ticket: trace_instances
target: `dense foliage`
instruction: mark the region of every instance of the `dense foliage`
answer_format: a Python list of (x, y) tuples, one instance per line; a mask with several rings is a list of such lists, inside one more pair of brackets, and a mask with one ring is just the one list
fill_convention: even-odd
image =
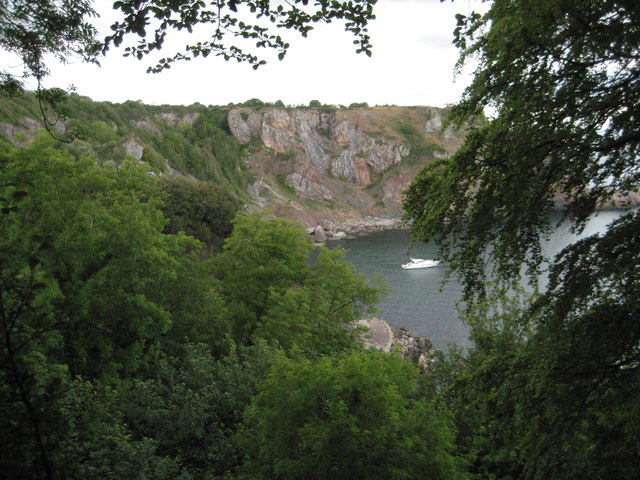
[[(417, 238), (438, 240), (444, 257), (465, 282), (466, 318), (476, 346), (441, 357), (424, 375), (396, 356), (363, 350), (354, 321), (370, 312), (383, 289), (364, 281), (344, 259), (344, 251), (320, 249), (315, 258), (303, 228), (258, 214), (233, 216), (247, 179), (242, 172), (242, 148), (227, 134), (223, 110), (199, 106), (191, 118), (178, 108), (94, 103), (54, 90), (0, 105), (5, 122), (43, 115), (43, 100), (55, 106), (85, 137), (68, 146), (20, 136), (0, 144), (0, 449), (0, 477), (19, 479), (149, 478), (160, 479), (428, 478), (528, 479), (634, 479), (640, 477), (640, 334), (637, 299), (640, 295), (640, 213), (626, 212), (603, 233), (578, 240), (553, 259), (543, 259), (540, 243), (549, 232), (548, 214), (561, 199), (567, 216), (580, 231), (592, 213), (616, 196), (638, 191), (640, 91), (640, 8), (636, 0), (494, 0), (486, 14), (459, 15), (454, 41), (462, 50), (462, 60), (478, 58), (476, 76), (449, 120), (469, 133), (459, 153), (431, 164), (408, 189), (405, 205)], [(357, 39), (359, 51), (370, 52), (366, 30), (374, 2), (290, 2), (287, 6), (247, 0), (217, 4), (126, 0), (113, 4), (124, 15), (102, 48), (120, 44), (133, 32), (141, 41), (125, 51), (139, 57), (162, 47), (168, 30), (216, 25), (212, 37), (160, 62), (153, 70), (165, 69), (175, 60), (212, 54), (260, 65), (264, 62), (238, 45), (224, 43), (227, 35), (286, 53), (288, 43), (262, 26), (241, 23), (234, 13), (246, 7), (257, 21), (307, 33), (315, 22), (342, 19)], [(25, 62), (25, 75), (43, 79), (46, 53), (64, 58), (76, 51), (91, 60), (97, 52), (94, 33), (87, 23), (91, 2), (7, 2), (0, 10), (0, 46), (17, 53)], [(133, 135), (144, 144), (143, 161), (158, 173), (174, 168), (211, 184), (153, 176), (126, 153)], [(524, 263), (532, 283), (550, 260), (545, 291), (522, 301), (513, 291)], [(19, 78), (2, 72), (3, 91), (20, 90)], [(400, 132), (410, 140), (416, 132), (401, 126)], [(485, 106), (493, 109), (489, 119), (481, 118)]]
[(451, 433), (445, 413), (421, 391), (420, 375), (416, 367), (399, 356), (375, 352), (356, 352), (338, 357), (325, 357), (317, 362), (278, 359), (247, 412), (248, 425), (242, 433), (242, 441), (246, 446), (248, 455), (247, 470), (259, 479), (310, 480), (368, 478), (421, 478), (452, 480), (465, 478), (461, 464), (451, 453)]
[[(443, 247), (442, 254), (464, 281), (469, 310), (486, 296), (488, 275), (497, 281), (496, 290), (509, 289), (519, 278), (523, 263), (534, 283), (549, 261), (549, 281), (539, 300), (510, 312), (506, 320), (501, 312), (475, 320), (476, 349), (452, 365), (448, 383), (461, 431), (461, 448), (476, 456), (475, 473), (481, 478), (631, 479), (640, 476), (638, 462), (640, 430), (637, 405), (640, 398), (640, 336), (637, 300), (640, 287), (638, 272), (640, 217), (635, 211), (625, 213), (604, 232), (577, 241), (552, 260), (543, 258), (541, 243), (551, 230), (549, 214), (559, 202), (579, 232), (593, 213), (615, 197), (640, 190), (639, 164), (640, 150), (640, 5), (636, 1), (616, 0), (594, 1), (494, 0), (486, 14), (459, 15), (455, 41), (462, 49), (462, 62), (471, 57), (479, 61), (472, 84), (450, 115), (454, 125), (470, 128), (465, 143), (456, 154), (427, 167), (408, 190), (405, 205), (418, 239), (434, 239)], [(476, 122), (486, 106), (492, 109), (487, 122)]]
[(159, 182), (160, 187), (168, 194), (165, 199), (161, 209), (169, 221), (164, 229), (164, 233), (174, 233), (183, 232), (196, 238), (210, 247), (218, 248), (222, 246), (224, 239), (230, 235), (232, 230), (232, 221), (239, 208), (239, 202), (220, 186), (211, 182), (200, 182), (177, 176), (162, 176)]
[[(446, 414), (431, 404), (430, 397), (420, 398), (416, 368), (395, 357), (364, 352), (355, 321), (372, 310), (383, 289), (365, 282), (344, 259), (344, 251), (321, 248), (310, 262), (313, 247), (304, 228), (278, 219), (265, 219), (259, 214), (237, 216), (233, 230), (216, 230), (227, 237), (222, 252), (212, 259), (202, 254), (203, 244), (181, 232), (167, 233), (163, 208), (177, 201), (166, 194), (167, 181), (148, 175), (142, 166), (127, 160), (119, 168), (97, 164), (94, 157), (71, 157), (65, 144), (39, 139), (29, 147), (14, 149), (4, 145), (0, 159), (0, 254), (0, 400), (1, 476), (18, 479), (143, 478), (166, 479), (236, 478), (260, 475), (244, 462), (254, 454), (244, 438), (260, 414), (243, 414), (263, 387), (262, 382), (273, 373), (272, 364), (295, 366), (308, 371), (338, 362), (343, 389), (370, 389), (365, 411), (379, 402), (386, 414), (376, 419), (379, 431), (389, 444), (401, 429), (410, 445), (419, 437), (434, 441), (421, 462), (437, 471), (460, 471), (451, 453), (451, 433)], [(356, 447), (348, 451), (326, 452), (325, 462), (368, 463)], [(414, 414), (429, 420), (422, 426), (410, 425)], [(395, 471), (416, 469), (392, 459)], [(396, 397), (406, 410), (395, 412), (394, 404), (384, 404)], [(379, 468), (376, 456), (369, 468)], [(348, 435), (359, 443), (356, 430)], [(281, 391), (281, 404), (289, 394)], [(210, 194), (204, 185), (201, 195)], [(359, 373), (366, 364), (370, 371)]]
[[(217, 184), (203, 188), (222, 190), (230, 196), (229, 201), (240, 200), (245, 193), (247, 183), (250, 179), (244, 165), (244, 159), (247, 151), (230, 132), (226, 119), (229, 108), (199, 105), (183, 106), (152, 106), (133, 101), (117, 104), (109, 102), (95, 102), (88, 98), (72, 94), (64, 102), (64, 114), (66, 121), (53, 128), (64, 136), (65, 130), (74, 132), (76, 138), (67, 147), (75, 157), (90, 153), (100, 161), (120, 164), (128, 154), (128, 144), (142, 149), (141, 159), (156, 173), (166, 173), (176, 170), (181, 174)], [(0, 115), (10, 128), (3, 131), (3, 136), (13, 144), (25, 145), (36, 134), (27, 122), (41, 122), (40, 107), (36, 93), (27, 92), (18, 97), (0, 97)]]

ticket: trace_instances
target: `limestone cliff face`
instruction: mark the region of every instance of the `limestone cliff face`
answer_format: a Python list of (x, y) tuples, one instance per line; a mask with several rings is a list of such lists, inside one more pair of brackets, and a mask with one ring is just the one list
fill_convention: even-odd
[(302, 153), (314, 168), (323, 173), (346, 179), (357, 186), (365, 186), (373, 183), (391, 166), (400, 163), (409, 153), (409, 147), (399, 142), (386, 142), (374, 139), (361, 130), (358, 125), (342, 117), (339, 111), (269, 109), (256, 111), (256, 110), (237, 109), (229, 112), (228, 121), (231, 132), (236, 136), (241, 143), (247, 143), (253, 138), (259, 138), (264, 146), (280, 153), (293, 152)]
[[(248, 166), (260, 178), (251, 191), (261, 190), (267, 193), (266, 184), (277, 194), (253, 196), (258, 206), (272, 208), (277, 214), (302, 222), (311, 227), (327, 219), (344, 225), (367, 224), (391, 225), (402, 214), (402, 193), (424, 165), (435, 158), (450, 154), (459, 146), (461, 136), (442, 129), (445, 110), (429, 107), (376, 107), (364, 109), (331, 109), (239, 108), (230, 110), (227, 119), (230, 131), (243, 144), (251, 144)], [(414, 148), (421, 151), (420, 155), (411, 155)], [(305, 203), (305, 198), (319, 203), (313, 204)], [(282, 195), (290, 199), (283, 203)]]

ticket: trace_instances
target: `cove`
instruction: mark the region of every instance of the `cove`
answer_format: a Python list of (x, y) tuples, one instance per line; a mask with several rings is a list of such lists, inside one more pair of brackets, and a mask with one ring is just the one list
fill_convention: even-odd
[[(437, 248), (434, 244), (412, 243), (410, 234), (405, 231), (387, 230), (350, 238), (326, 242), (329, 248), (341, 247), (347, 250), (346, 259), (354, 264), (358, 272), (370, 278), (377, 275), (385, 280), (390, 291), (379, 303), (377, 315), (395, 327), (405, 327), (418, 336), (428, 336), (437, 349), (448, 351), (450, 343), (466, 349), (472, 346), (466, 326), (461, 320), (455, 305), (461, 300), (462, 288), (453, 274), (443, 286), (445, 265), (420, 270), (402, 270), (401, 264), (406, 263), (410, 257), (437, 259)], [(555, 255), (563, 248), (581, 237), (604, 231), (609, 223), (623, 214), (623, 210), (604, 210), (592, 217), (582, 235), (578, 236), (572, 233), (568, 222), (563, 222), (543, 244), (543, 251), (549, 256)], [(560, 214), (553, 214), (550, 221), (557, 223)]]

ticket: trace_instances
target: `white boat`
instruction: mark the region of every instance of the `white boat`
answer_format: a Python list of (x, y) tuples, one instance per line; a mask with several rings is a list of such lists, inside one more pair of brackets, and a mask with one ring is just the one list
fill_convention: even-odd
[(404, 269), (417, 269), (433, 267), (437, 266), (440, 262), (440, 261), (428, 259), (427, 260), (411, 258), (409, 263), (403, 264), (402, 267)]

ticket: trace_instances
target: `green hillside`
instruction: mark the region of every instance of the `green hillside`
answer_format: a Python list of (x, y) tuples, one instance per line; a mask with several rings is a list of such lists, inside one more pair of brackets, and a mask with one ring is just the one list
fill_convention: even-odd
[[(72, 94), (62, 109), (66, 118), (52, 128), (60, 134), (76, 132), (78, 136), (67, 148), (75, 156), (90, 155), (100, 162), (122, 163), (127, 153), (126, 144), (132, 140), (142, 147), (141, 160), (148, 164), (155, 173), (163, 173), (174, 170), (185, 176), (204, 181), (214, 182), (241, 197), (247, 185), (247, 177), (243, 167), (243, 158), (246, 151), (229, 132), (226, 121), (227, 107), (206, 107), (197, 103), (188, 107), (178, 106), (151, 106), (132, 100), (119, 105), (109, 102), (96, 102), (86, 97)], [(23, 97), (0, 97), (0, 117), (3, 127), (1, 133), (3, 138), (13, 144), (26, 144), (36, 133), (36, 124), (25, 119), (41, 123), (42, 117), (37, 99), (33, 93), (27, 92)], [(46, 112), (50, 118), (55, 118), (52, 112)]]

